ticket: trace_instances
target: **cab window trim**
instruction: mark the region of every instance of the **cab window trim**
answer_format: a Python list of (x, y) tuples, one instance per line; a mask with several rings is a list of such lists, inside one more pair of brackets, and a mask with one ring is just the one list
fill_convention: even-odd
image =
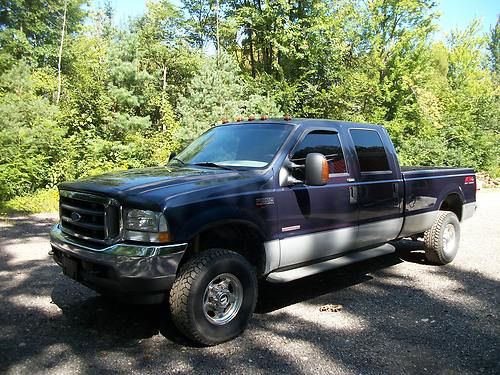
[(339, 140), (340, 145), (344, 159), (346, 170), (345, 172), (333, 173), (329, 173), (329, 178), (346, 177), (350, 176), (349, 168), (348, 165), (348, 161), (346, 157), (345, 149), (343, 143), (342, 138), (338, 129), (325, 127), (320, 127), (316, 128), (312, 128), (307, 130), (300, 136), (288, 155), (288, 159), (292, 161), (292, 157), (300, 143), (304, 140), (306, 136), (315, 131), (323, 131), (332, 133), (337, 135)]
[(378, 171), (369, 171), (361, 172), (361, 175), (380, 175), (391, 174), (394, 172), (391, 170), (382, 170)]
[(371, 171), (362, 171), (358, 153), (356, 149), (356, 145), (353, 138), (352, 134), (352, 130), (358, 130), (375, 132), (378, 136), (381, 142), (385, 155), (388, 167), (390, 168), (390, 164), (389, 155), (387, 148), (384, 142), (383, 138), (377, 129), (373, 129), (360, 127), (354, 127), (348, 129), (349, 136), (351, 140), (353, 146), (353, 150), (356, 157), (359, 172), (361, 176), (380, 175), (386, 175), (395, 173), (390, 169)]

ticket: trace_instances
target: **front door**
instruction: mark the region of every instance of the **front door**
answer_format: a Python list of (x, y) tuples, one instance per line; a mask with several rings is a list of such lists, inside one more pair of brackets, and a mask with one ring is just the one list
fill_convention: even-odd
[[(325, 155), (329, 164), (329, 182), (323, 186), (306, 186), (302, 184), (279, 188), (276, 193), (281, 231), (280, 238), (281, 254), (280, 267), (292, 266), (334, 257), (338, 254), (350, 250), (356, 241), (357, 233), (357, 203), (348, 180), (352, 178), (350, 172), (351, 168), (346, 161), (337, 131), (317, 129), (305, 133), (301, 138), (290, 155), (290, 160), (296, 164), (303, 165), (307, 154), (317, 152)], [(303, 180), (303, 170), (297, 169), (295, 175), (297, 179)]]

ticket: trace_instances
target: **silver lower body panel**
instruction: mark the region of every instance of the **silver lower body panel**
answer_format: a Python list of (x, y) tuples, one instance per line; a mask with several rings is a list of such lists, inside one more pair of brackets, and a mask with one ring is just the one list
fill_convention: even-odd
[(281, 283), (288, 282), (344, 266), (372, 258), (392, 253), (396, 250), (394, 246), (390, 244), (386, 244), (375, 248), (359, 252), (352, 253), (333, 259), (319, 263), (283, 271), (276, 271), (269, 274), (266, 280), (275, 283)]

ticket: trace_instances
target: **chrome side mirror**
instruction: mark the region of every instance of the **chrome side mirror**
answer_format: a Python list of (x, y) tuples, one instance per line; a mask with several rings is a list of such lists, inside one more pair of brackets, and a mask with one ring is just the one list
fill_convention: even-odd
[(325, 185), (328, 181), (329, 177), (329, 172), (328, 163), (324, 155), (319, 153), (311, 153), (307, 154), (305, 162), (305, 184), (312, 186), (321, 186)]

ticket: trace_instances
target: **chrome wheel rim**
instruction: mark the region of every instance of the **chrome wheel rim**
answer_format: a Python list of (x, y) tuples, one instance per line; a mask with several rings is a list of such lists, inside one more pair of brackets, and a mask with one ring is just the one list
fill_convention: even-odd
[(456, 239), (456, 234), (454, 224), (448, 223), (444, 229), (443, 234), (443, 248), (444, 252), (448, 254), (454, 250)]
[(208, 321), (216, 325), (223, 325), (229, 323), (237, 314), (243, 302), (243, 288), (241, 283), (237, 277), (229, 273), (224, 273), (213, 278), (208, 285), (205, 290), (203, 298), (203, 312)]

